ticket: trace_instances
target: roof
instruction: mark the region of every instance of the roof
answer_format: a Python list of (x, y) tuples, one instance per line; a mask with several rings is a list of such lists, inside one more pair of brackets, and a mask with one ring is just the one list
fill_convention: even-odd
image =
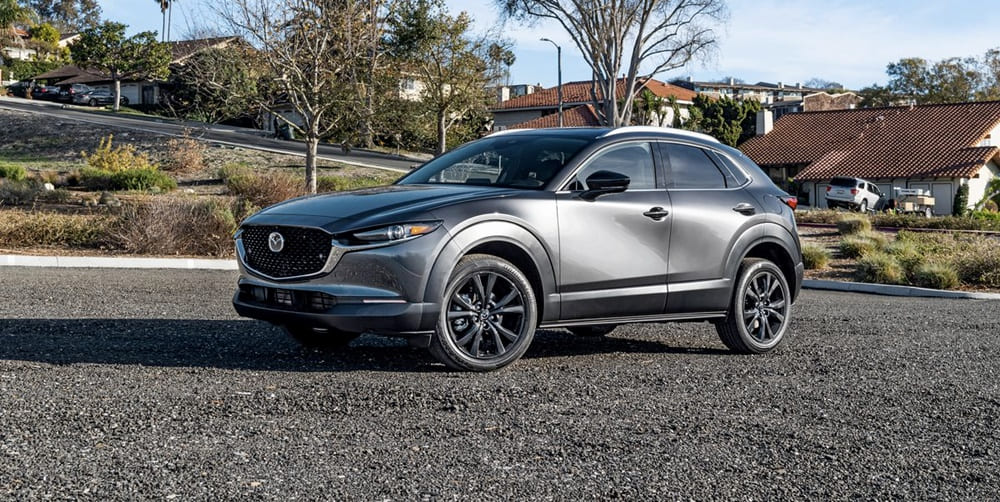
[(674, 80), (674, 82), (680, 85), (685, 85), (693, 87), (710, 88), (718, 88), (739, 89), (759, 91), (792, 91), (821, 92), (827, 89), (795, 85), (783, 84), (780, 88), (778, 84), (766, 82), (759, 82), (752, 84), (735, 82), (731, 83), (727, 81), (722, 82)]
[(770, 133), (750, 139), (739, 148), (759, 165), (806, 165), (795, 180), (810, 181), (830, 179), (834, 176), (850, 176), (871, 179), (894, 178), (965, 178), (973, 176), (984, 164), (1000, 153), (1000, 147), (978, 147), (985, 136), (1000, 125), (1000, 101), (905, 107), (889, 107), (787, 114), (779, 119)]
[(223, 37), (217, 37), (198, 39), (169, 42), (173, 63), (177, 63), (202, 50), (215, 47), (224, 46), (238, 39), (238, 37), (232, 36), (227, 36)]
[[(499, 104), (493, 111), (500, 111), (520, 109), (551, 108), (558, 106), (558, 87), (552, 87), (514, 98)], [(656, 95), (665, 98), (673, 96), (680, 101), (692, 101), (697, 94), (693, 91), (675, 85), (664, 83), (654, 79), (638, 79), (637, 83), (648, 89)], [(572, 105), (590, 103), (591, 97), (592, 81), (580, 81), (570, 82), (562, 84), (563, 103)], [(625, 93), (625, 79), (618, 79), (616, 83), (616, 97), (621, 98)], [(598, 97), (601, 98), (600, 89), (597, 89)]]
[[(600, 126), (600, 122), (591, 104), (577, 106), (569, 109), (564, 109), (563, 118), (564, 127), (591, 127)], [(510, 126), (510, 129), (523, 129), (554, 128), (559, 126), (558, 119), (558, 113), (554, 113), (548, 115)]]
[(62, 79), (78, 76), (86, 71), (75, 65), (66, 65), (61, 67), (60, 67), (33, 77), (31, 78), (35, 80)]

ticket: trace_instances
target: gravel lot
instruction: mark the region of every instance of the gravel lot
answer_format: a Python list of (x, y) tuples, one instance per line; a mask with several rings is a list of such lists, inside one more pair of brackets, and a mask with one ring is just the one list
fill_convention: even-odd
[(927, 499), (993, 499), (1000, 490), (1000, 325), (997, 302), (911, 299), (805, 291), (785, 346), (773, 355), (748, 357), (729, 355), (707, 324), (623, 327), (605, 339), (578, 339), (561, 330), (541, 332), (524, 360), (501, 372), (484, 375), (449, 373), (423, 352), (395, 341), (364, 336), (342, 354), (304, 352), (269, 325), (236, 319), (229, 304), (234, 273), (25, 269), (1, 267), (0, 280), (0, 499), (69, 498), (118, 499), (520, 499)]

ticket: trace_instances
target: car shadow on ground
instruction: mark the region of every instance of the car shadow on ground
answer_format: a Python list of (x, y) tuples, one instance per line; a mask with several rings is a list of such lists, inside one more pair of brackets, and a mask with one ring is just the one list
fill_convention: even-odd
[[(410, 347), (405, 340), (372, 336), (361, 337), (346, 348), (333, 351), (310, 350), (299, 346), (279, 329), (262, 322), (235, 320), (114, 319), (0, 319), (0, 360), (23, 361), (59, 365), (82, 364), (133, 365), (160, 367), (191, 367), (267, 371), (356, 371), (431, 372), (446, 371), (423, 349)], [(561, 330), (540, 330), (524, 358), (531, 359), (605, 353), (644, 353), (725, 354), (725, 350), (715, 349), (673, 347), (664, 342), (614, 337), (579, 337)]]

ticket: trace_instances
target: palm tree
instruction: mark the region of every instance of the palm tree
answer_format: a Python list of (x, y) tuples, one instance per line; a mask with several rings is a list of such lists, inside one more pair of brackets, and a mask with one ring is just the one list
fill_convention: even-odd
[(21, 38), (17, 35), (16, 28), (16, 24), (31, 23), (36, 17), (35, 13), (29, 8), (21, 6), (17, 0), (0, 0), (0, 41), (11, 41), (21, 43)]
[(161, 10), (162, 20), (161, 41), (168, 41), (168, 27), (167, 14), (168, 10), (172, 10), (172, 2), (169, 0), (154, 0), (159, 6)]

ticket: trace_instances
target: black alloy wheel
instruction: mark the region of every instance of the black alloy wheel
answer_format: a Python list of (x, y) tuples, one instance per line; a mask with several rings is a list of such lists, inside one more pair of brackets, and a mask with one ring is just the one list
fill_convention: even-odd
[(523, 273), (507, 261), (491, 255), (471, 255), (460, 260), (448, 283), (436, 332), (430, 348), (433, 355), (451, 368), (476, 371), (490, 371), (506, 366), (522, 356), (533, 338), (537, 321), (537, 309), (534, 293)]
[(787, 328), (791, 304), (790, 288), (781, 270), (773, 263), (765, 259), (749, 258), (743, 260), (737, 286), (729, 313), (725, 319), (716, 323), (716, 328), (723, 343), (734, 352), (743, 353), (763, 353), (771, 351), (780, 344)]

